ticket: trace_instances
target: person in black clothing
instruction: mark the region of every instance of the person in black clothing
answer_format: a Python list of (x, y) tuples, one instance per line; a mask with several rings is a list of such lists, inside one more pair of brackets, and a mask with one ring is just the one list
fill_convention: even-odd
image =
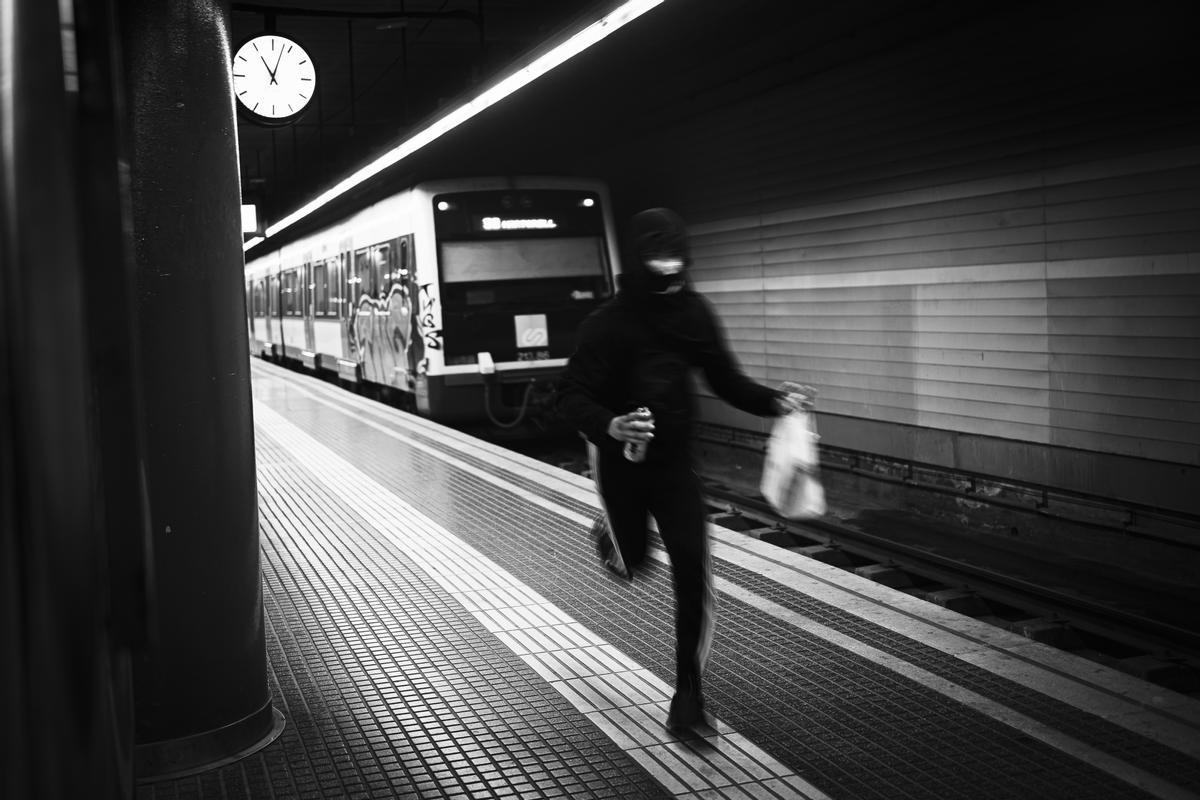
[[(588, 316), (580, 327), (577, 347), (564, 372), (559, 395), (559, 411), (587, 440), (591, 469), (604, 510), (593, 527), (599, 553), (610, 571), (629, 581), (646, 556), (647, 515), (653, 516), (671, 561), (676, 601), (676, 686), (667, 725), (676, 731), (706, 724), (700, 682), (711, 642), (712, 590), (704, 505), (690, 450), (695, 404), (690, 385), (690, 370), (698, 368), (717, 395), (735, 407), (760, 416), (778, 416), (809, 400), (813, 390), (787, 383), (777, 390), (757, 383), (743, 373), (728, 349), (714, 311), (707, 300), (689, 287), (686, 275), (690, 258), (687, 231), (681, 218), (670, 209), (652, 208), (632, 217), (629, 254), (618, 294)], [(625, 454), (628, 447), (641, 449), (640, 453)]]

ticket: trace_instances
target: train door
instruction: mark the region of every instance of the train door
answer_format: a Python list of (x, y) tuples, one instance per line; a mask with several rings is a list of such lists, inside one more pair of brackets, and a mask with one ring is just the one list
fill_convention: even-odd
[(372, 277), (372, 295), (381, 302), (385, 300), (391, 279), (393, 244), (389, 242), (375, 245), (370, 248), (371, 253), (370, 258)]
[(265, 342), (269, 340), (266, 300), (267, 296), (266, 279), (258, 279), (253, 281), (253, 289), (252, 312), (254, 323), (253, 327), (256, 350), (261, 353)]
[(370, 293), (373, 299), (369, 338), (371, 343), (369, 350), (371, 355), (373, 382), (392, 385), (396, 362), (395, 355), (395, 344), (391, 331), (390, 289), (393, 269), (394, 247), (391, 242), (373, 245), (369, 248), (370, 278)]
[(398, 344), (397, 365), (397, 384), (410, 391), (414, 390), (419, 367), (424, 357), (424, 346), (419, 323), (419, 290), (413, 258), (413, 234), (398, 238), (395, 248), (396, 258), (393, 270), (394, 284), (390, 294), (392, 310), (393, 335)]
[(311, 326), (313, 333), (313, 350), (317, 355), (318, 365), (333, 370), (337, 358), (343, 354), (339, 330), (337, 305), (338, 299), (338, 256), (323, 259), (312, 264), (312, 305)]
[(257, 352), (259, 339), (256, 321), (257, 281), (251, 279), (246, 282), (246, 304), (248, 340), (248, 344), (252, 352)]
[(248, 342), (253, 350), (256, 339), (255, 329), (254, 300), (254, 281), (247, 281), (245, 284), (245, 304), (248, 328)]
[(347, 288), (348, 292), (348, 315), (347, 322), (350, 358), (363, 365), (366, 360), (366, 338), (369, 328), (370, 306), (370, 257), (369, 248), (363, 247), (352, 252), (348, 266)]
[(272, 355), (278, 358), (282, 356), (283, 341), (281, 331), (281, 322), (280, 318), (281, 310), (280, 294), (281, 290), (279, 274), (271, 274), (267, 280), (267, 321), (267, 341), (272, 347)]
[(389, 366), (389, 354), (391, 349), (386, 331), (388, 311), (385, 286), (391, 277), (391, 243), (384, 243), (361, 248), (354, 252), (353, 278), (358, 297), (355, 307), (351, 339), (356, 351), (356, 358), (362, 365), (364, 379), (375, 383), (390, 384), (392, 372)]
[(331, 284), (335, 293), (331, 300), (334, 306), (334, 314), (338, 323), (340, 343), (338, 365), (338, 374), (347, 379), (357, 380), (357, 357), (350, 338), (355, 311), (353, 303), (357, 296), (351, 272), (351, 253), (352, 241), (347, 238), (340, 242), (338, 254), (335, 261), (331, 263)]
[(306, 259), (301, 271), (301, 294), (302, 302), (301, 309), (304, 331), (304, 350), (311, 354), (315, 354), (314, 308), (313, 301), (315, 296), (313, 278), (313, 265), (310, 259)]
[(280, 277), (281, 283), (281, 330), (283, 355), (288, 358), (299, 358), (299, 354), (303, 341), (302, 323), (297, 322), (299, 297), (298, 293), (298, 269), (290, 269), (281, 273)]

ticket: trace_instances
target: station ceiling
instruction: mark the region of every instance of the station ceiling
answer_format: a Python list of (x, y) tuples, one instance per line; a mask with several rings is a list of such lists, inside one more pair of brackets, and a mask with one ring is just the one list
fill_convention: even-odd
[[(673, 119), (692, 118), (852, 62), (907, 47), (946, 28), (992, 14), (1026, 14), (1038, 3), (1016, 3), (1002, 7), (945, 0), (843, 0), (837, 3), (783, 0), (667, 0), (624, 28), (392, 169), (405, 180), (484, 173), (571, 172), (585, 154), (639, 146), (643, 131), (669, 129)], [(619, 0), (256, 0), (232, 3), (233, 45), (268, 28), (296, 37), (318, 62), (320, 90), (300, 121), (277, 129), (238, 124), (243, 200), (257, 204), (266, 223), (278, 220), (477, 92), (555, 40), (623, 4)], [(754, 120), (731, 120), (752, 129)]]

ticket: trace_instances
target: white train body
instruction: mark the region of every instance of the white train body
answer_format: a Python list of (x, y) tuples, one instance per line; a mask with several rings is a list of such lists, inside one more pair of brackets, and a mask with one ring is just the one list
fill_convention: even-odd
[(519, 412), (529, 404), (531, 391), (544, 389), (558, 375), (575, 346), (575, 332), (583, 318), (614, 291), (619, 264), (607, 190), (595, 180), (547, 177), (453, 179), (419, 184), (360, 209), (334, 223), (251, 260), (246, 265), (249, 335), (254, 353), (404, 393), (418, 413), (445, 421), (479, 420)]

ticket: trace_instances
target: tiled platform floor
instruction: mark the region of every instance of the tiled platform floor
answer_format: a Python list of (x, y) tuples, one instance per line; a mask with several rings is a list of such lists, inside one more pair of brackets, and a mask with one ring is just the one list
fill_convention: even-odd
[(594, 505), (586, 482), (377, 406), (310, 379), (255, 365), (264, 585), (272, 690), (288, 724), (279, 740), (251, 758), (200, 776), (142, 786), (138, 797), (795, 797), (882, 798), (1191, 797), (1200, 791), (1200, 716), (1195, 703), (790, 554), (718, 531), (715, 562), (720, 612), (707, 692), (720, 732), (701, 741), (678, 741), (661, 727), (672, 663), (670, 578), (661, 560), (629, 587), (610, 580), (597, 568), (585, 533)]

